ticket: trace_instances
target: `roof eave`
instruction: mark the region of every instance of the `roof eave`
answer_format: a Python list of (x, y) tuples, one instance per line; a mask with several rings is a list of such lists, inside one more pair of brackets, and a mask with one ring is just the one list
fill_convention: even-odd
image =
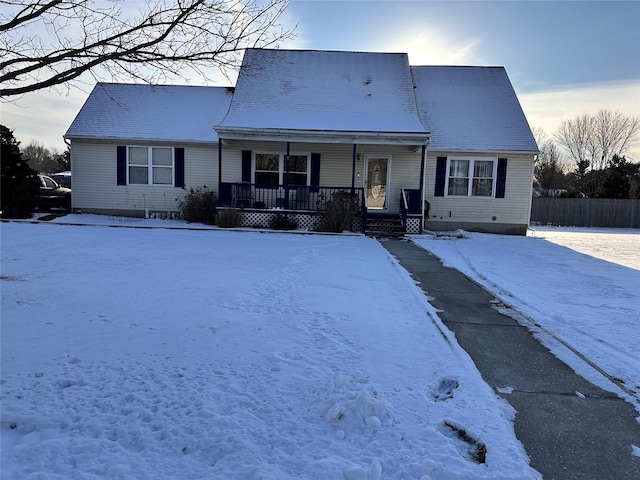
[(419, 145), (426, 144), (430, 137), (430, 132), (393, 132), (330, 130), (315, 130), (268, 128), (229, 127), (219, 125), (214, 128), (221, 140), (273, 141), (294, 141), (300, 143), (359, 143), (389, 145)]
[(454, 147), (448, 148), (444, 148), (440, 146), (430, 146), (430, 153), (445, 153), (450, 152), (470, 154), (481, 154), (504, 155), (537, 155), (540, 153), (538, 149), (533, 150), (503, 149), (481, 149), (459, 148)]
[(64, 140), (91, 140), (99, 142), (120, 142), (124, 143), (131, 142), (162, 143), (192, 144), (197, 145), (218, 145), (218, 138), (208, 140), (194, 139), (166, 138), (144, 137), (113, 137), (89, 135), (79, 135), (75, 134), (69, 135), (66, 134), (62, 136)]

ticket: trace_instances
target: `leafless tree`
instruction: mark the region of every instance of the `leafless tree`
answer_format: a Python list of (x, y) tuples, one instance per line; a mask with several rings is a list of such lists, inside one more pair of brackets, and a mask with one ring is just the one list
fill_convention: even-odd
[(69, 156), (68, 151), (63, 153), (54, 148), (50, 149), (36, 141), (33, 141), (21, 149), (23, 159), (26, 160), (30, 167), (38, 172), (49, 173), (53, 173), (69, 169)]
[(564, 120), (554, 135), (556, 140), (567, 152), (570, 158), (578, 165), (583, 165), (585, 170), (591, 165), (591, 157), (593, 138), (593, 125), (592, 117), (588, 114), (582, 114), (571, 120)]
[(533, 127), (533, 133), (540, 151), (537, 157), (534, 167), (534, 185), (538, 190), (539, 194), (543, 196), (557, 196), (562, 190), (567, 188), (567, 184), (565, 174), (562, 154), (554, 141), (548, 137), (545, 131), (538, 127)]
[(555, 134), (555, 139), (574, 163), (575, 168), (572, 172), (576, 179), (578, 188), (582, 193), (588, 190), (587, 174), (592, 170), (598, 171), (606, 168), (614, 156), (623, 156), (637, 142), (640, 131), (640, 117), (626, 116), (614, 111), (602, 110), (595, 114), (582, 114), (570, 120), (565, 120)]
[(600, 110), (596, 115), (582, 114), (570, 120), (565, 120), (555, 134), (555, 139), (566, 151), (569, 156), (578, 166), (584, 165), (585, 170), (589, 168), (599, 170), (605, 168), (614, 156), (623, 156), (638, 140), (640, 133), (640, 117), (626, 116), (620, 113), (607, 110)]
[(91, 72), (95, 77), (107, 76), (116, 81), (126, 78), (154, 84), (166, 82), (169, 78), (187, 78), (194, 73), (209, 81), (212, 67), (226, 74), (239, 65), (241, 50), (253, 47), (275, 47), (279, 41), (292, 37), (293, 32), (284, 28), (279, 22), (290, 0), (148, 0), (141, 2), (86, 0), (0, 0), (0, 96), (6, 100), (30, 92), (61, 85), (74, 86), (84, 72)]
[(612, 160), (614, 156), (622, 157), (628, 148), (637, 142), (638, 135), (640, 132), (640, 117), (625, 116), (618, 112), (614, 112), (607, 110), (600, 110), (593, 118), (593, 141), (594, 147), (593, 151), (592, 166), (594, 169), (601, 170), (607, 167)]

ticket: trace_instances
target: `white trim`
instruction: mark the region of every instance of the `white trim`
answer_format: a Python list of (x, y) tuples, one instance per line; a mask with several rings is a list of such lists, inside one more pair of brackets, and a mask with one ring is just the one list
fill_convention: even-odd
[[(495, 198), (496, 190), (497, 175), (498, 157), (468, 156), (448, 156), (447, 158), (444, 191), (445, 197), (458, 198), (473, 198), (482, 199), (480, 198), (490, 199)], [(475, 161), (490, 161), (493, 163), (492, 174), (491, 196), (476, 195), (472, 195), (474, 166)], [(460, 160), (469, 161), (467, 193), (466, 195), (459, 195), (449, 194), (450, 166), (451, 160)]]

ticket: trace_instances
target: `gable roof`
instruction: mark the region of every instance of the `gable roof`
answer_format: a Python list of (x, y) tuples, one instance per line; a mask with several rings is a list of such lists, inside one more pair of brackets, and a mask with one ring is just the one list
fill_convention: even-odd
[(407, 54), (350, 52), (249, 49), (245, 54), (229, 113), (216, 128), (222, 138), (243, 138), (247, 135), (262, 131), (272, 137), (281, 133), (295, 139), (300, 135), (315, 136), (318, 141), (334, 135), (342, 139), (347, 136), (372, 138), (410, 136), (415, 144), (417, 137), (424, 143), (428, 137), (417, 112)]
[(416, 101), (420, 117), (426, 129), (432, 132), (429, 149), (438, 151), (515, 152), (538, 153), (538, 148), (527, 121), (504, 67), (411, 66), (415, 89)]
[(105, 139), (184, 142), (217, 143), (218, 137), (212, 126), (221, 122), (228, 110), (232, 95), (232, 89), (224, 87), (186, 86), (152, 86), (144, 84), (132, 84), (98, 83), (93, 90), (66, 133), (64, 137), (68, 139)]

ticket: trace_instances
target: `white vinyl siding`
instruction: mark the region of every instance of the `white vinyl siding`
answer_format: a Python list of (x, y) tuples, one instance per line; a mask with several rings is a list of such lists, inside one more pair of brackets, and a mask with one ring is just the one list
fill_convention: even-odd
[[(485, 154), (484, 158), (507, 158), (507, 172), (504, 198), (500, 198), (477, 196), (450, 196), (438, 197), (434, 196), (437, 157), (446, 156), (453, 158), (458, 158), (470, 155), (454, 152), (429, 152), (426, 165), (426, 174), (425, 191), (426, 199), (430, 204), (430, 217), (428, 221), (459, 223), (515, 224), (519, 225), (528, 224), (530, 214), (533, 166), (534, 155), (511, 155), (496, 153)], [(473, 155), (474, 158), (482, 159), (483, 155)]]
[(205, 186), (217, 191), (218, 178), (217, 146), (207, 147), (184, 146), (185, 152), (185, 189), (179, 188), (169, 185), (154, 185), (152, 189), (147, 185), (117, 185), (117, 146), (127, 143), (92, 143), (74, 140), (72, 144), (72, 179), (73, 183), (72, 198), (73, 208), (91, 212), (116, 212), (120, 211), (144, 213), (145, 208), (152, 212), (177, 211), (177, 202), (192, 188)]

